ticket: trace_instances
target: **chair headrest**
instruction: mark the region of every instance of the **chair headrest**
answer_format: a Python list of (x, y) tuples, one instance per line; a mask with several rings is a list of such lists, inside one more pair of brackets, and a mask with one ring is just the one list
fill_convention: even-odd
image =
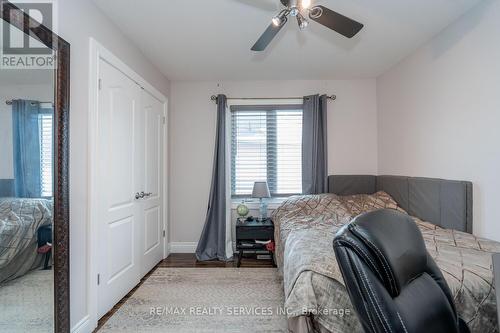
[(409, 216), (395, 210), (383, 209), (370, 212), (358, 216), (346, 227), (363, 246), (369, 250), (371, 258), (364, 258), (376, 263), (378, 271), (386, 288), (393, 297), (397, 296), (404, 286), (427, 270), (427, 260), (428, 256), (424, 241), (420, 231), (413, 219)]

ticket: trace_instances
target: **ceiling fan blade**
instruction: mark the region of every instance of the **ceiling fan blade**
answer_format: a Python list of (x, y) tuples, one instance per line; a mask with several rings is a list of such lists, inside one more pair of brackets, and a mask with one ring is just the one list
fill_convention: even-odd
[(275, 26), (272, 22), (265, 31), (256, 42), (251, 49), (253, 51), (263, 51), (269, 44), (282, 28), (286, 23), (286, 19), (281, 25), (277, 26)]
[(319, 5), (312, 8), (309, 14), (310, 19), (315, 21), (327, 27), (348, 38), (352, 38), (362, 29), (364, 25), (345, 16), (331, 10), (323, 6)]

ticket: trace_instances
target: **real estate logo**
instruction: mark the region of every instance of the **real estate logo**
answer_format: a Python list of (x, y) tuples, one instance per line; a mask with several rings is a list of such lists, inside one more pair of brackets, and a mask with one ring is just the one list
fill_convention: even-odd
[(49, 0), (39, 1), (35, 0), (27, 1), (14, 1), (0, 0), (0, 9), (4, 17), (8, 16), (11, 22), (18, 22), (26, 28), (24, 32), (9, 22), (2, 20), (0, 37), (1, 53), (0, 69), (54, 69), (57, 63), (56, 58), (56, 52), (41, 42), (38, 36), (46, 27), (53, 32), (55, 31), (54, 1)]

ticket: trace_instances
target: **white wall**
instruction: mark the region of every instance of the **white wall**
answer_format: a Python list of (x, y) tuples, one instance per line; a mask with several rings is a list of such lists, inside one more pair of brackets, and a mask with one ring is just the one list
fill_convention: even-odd
[(500, 240), (500, 126), (500, 0), (488, 0), (478, 6), (440, 34), (410, 57), (378, 79), (379, 169), (379, 173), (435, 177), (468, 180), (474, 182), (474, 234)]
[(164, 95), (168, 96), (169, 90), (169, 82), (162, 74), (147, 61), (139, 49), (134, 46), (89, 0), (65, 0), (58, 1), (59, 9), (59, 35), (68, 41), (71, 45), (71, 87), (70, 130), (70, 247), (71, 321), (72, 327), (80, 323), (89, 313), (87, 306), (88, 270), (88, 262), (86, 256), (88, 248), (87, 238), (88, 224), (87, 206), (88, 202), (88, 147), (89, 69), (89, 38), (93, 37), (106, 48), (112, 52), (143, 77)]
[(0, 179), (14, 179), (13, 162), (12, 113), (12, 106), (6, 104), (6, 100), (19, 99), (27, 99), (48, 102), (53, 101), (53, 85), (26, 85), (18, 84), (14, 85), (0, 84), (0, 157)]
[(197, 242), (202, 230), (206, 214), (211, 178), (214, 148), (216, 121), (216, 106), (209, 96), (219, 93), (224, 93), (230, 97), (292, 97), (318, 93), (337, 94), (337, 101), (329, 102), (328, 123), (329, 147), (329, 173), (376, 174), (377, 168), (376, 80), (361, 80), (333, 81), (249, 81), (227, 82), (171, 82), (170, 138), (170, 242)]

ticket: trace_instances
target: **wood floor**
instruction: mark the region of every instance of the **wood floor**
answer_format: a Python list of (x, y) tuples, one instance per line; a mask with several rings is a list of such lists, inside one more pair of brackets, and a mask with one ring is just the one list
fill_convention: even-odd
[[(205, 261), (201, 262), (196, 260), (195, 254), (171, 254), (171, 255), (159, 263), (158, 267), (175, 267), (194, 268), (192, 267), (201, 268), (206, 267), (211, 268), (218, 267), (223, 268), (232, 267), (236, 267), (236, 260), (227, 262), (217, 261)], [(241, 262), (241, 267), (251, 267), (255, 268), (262, 267), (273, 267), (271, 260), (258, 260), (254, 258), (245, 258)]]
[[(97, 332), (109, 319), (134, 293), (155, 270), (162, 267), (194, 268), (227, 268), (236, 267), (236, 261), (223, 262), (221, 261), (205, 261), (201, 262), (197, 260), (194, 254), (171, 254), (152, 269), (145, 277), (141, 279), (140, 283), (136, 286), (123, 298), (105, 315), (98, 321), (98, 325), (94, 332)], [(254, 258), (245, 258), (241, 262), (241, 268), (272, 268), (274, 264), (269, 260), (258, 260)]]

